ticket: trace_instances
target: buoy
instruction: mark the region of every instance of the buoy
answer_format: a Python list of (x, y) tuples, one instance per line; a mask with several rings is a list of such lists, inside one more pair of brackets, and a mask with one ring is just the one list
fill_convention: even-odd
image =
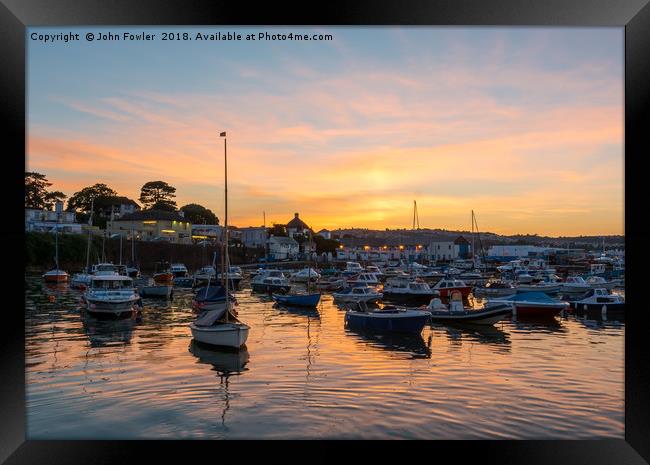
[(606, 305), (603, 305), (601, 311), (601, 313), (603, 316), (606, 315), (607, 307)]

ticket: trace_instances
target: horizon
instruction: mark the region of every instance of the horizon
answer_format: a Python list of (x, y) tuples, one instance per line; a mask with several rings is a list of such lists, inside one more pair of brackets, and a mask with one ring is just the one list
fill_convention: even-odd
[[(28, 40), (28, 132), (26, 170), (44, 173), (53, 186), (68, 196), (99, 181), (137, 202), (140, 187), (147, 181), (162, 179), (177, 188), (177, 206), (198, 202), (223, 218), (223, 146), (218, 132), (228, 133), (229, 224), (262, 224), (265, 211), (267, 225), (287, 223), (296, 211), (314, 229), (410, 229), (416, 199), (421, 228), (461, 231), (470, 226), (470, 209), (476, 211), (479, 227), (498, 235), (583, 236), (624, 236), (623, 147), (623, 31), (619, 28), (540, 28), (372, 27), (292, 28), (137, 27), (146, 31), (251, 31), (268, 30), (315, 31), (334, 35), (329, 42), (109, 43), (81, 42), (55, 46)], [(71, 31), (126, 31), (128, 27), (85, 27)], [(61, 28), (36, 27), (28, 31), (53, 31)]]

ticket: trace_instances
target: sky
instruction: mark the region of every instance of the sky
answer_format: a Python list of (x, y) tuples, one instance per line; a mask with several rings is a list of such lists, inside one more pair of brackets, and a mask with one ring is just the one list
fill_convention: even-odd
[[(288, 222), (296, 211), (314, 230), (355, 227), (376, 229), (412, 227), (414, 199), (417, 203), (420, 227), (470, 230), (472, 209), (482, 230), (501, 234), (580, 235), (624, 234), (623, 69), (623, 28), (495, 27), (249, 27), (165, 27), (28, 28), (28, 124), (26, 169), (46, 174), (53, 187), (69, 196), (87, 186), (100, 182), (137, 201), (143, 183), (162, 179), (177, 188), (177, 204), (200, 203), (224, 218), (224, 141), (218, 133), (227, 131), (229, 223), (238, 226), (261, 226), (265, 211), (267, 224)], [(213, 33), (241, 33), (242, 41), (161, 41), (162, 32)], [(87, 32), (127, 32), (157, 34), (153, 41), (86, 41)], [(247, 34), (332, 34), (332, 41), (245, 40)], [(58, 34), (79, 32), (81, 41), (51, 43), (31, 39), (31, 34)]]

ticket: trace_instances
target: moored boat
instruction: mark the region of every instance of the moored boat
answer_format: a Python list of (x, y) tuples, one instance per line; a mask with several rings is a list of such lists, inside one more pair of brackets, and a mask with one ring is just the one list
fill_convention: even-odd
[(409, 302), (415, 304), (421, 303), (426, 304), (435, 296), (440, 294), (436, 291), (432, 290), (428, 284), (421, 279), (403, 278), (389, 278), (384, 285), (382, 292), (385, 299), (394, 301), (405, 302)]
[(353, 287), (349, 287), (333, 293), (332, 295), (336, 301), (345, 302), (358, 302), (373, 303), (379, 300), (383, 297), (383, 294), (367, 286), (357, 286)]
[(293, 306), (316, 307), (320, 301), (321, 293), (310, 293), (308, 294), (294, 294), (288, 295), (276, 294), (272, 294), (272, 299), (280, 304), (284, 304)]
[(93, 277), (89, 286), (83, 296), (84, 301), (87, 309), (90, 313), (101, 314), (110, 314), (117, 315), (134, 311), (135, 304), (141, 299), (133, 286), (133, 280), (127, 276), (112, 274), (110, 275), (97, 275)]
[(457, 291), (461, 293), (462, 297), (466, 298), (472, 292), (472, 287), (467, 285), (464, 281), (457, 279), (452, 279), (446, 278), (439, 281), (432, 289), (439, 292), (440, 297), (450, 297), (453, 292)]
[(568, 303), (554, 299), (542, 292), (529, 292), (489, 300), (492, 302), (506, 303), (512, 305), (513, 310), (513, 314), (519, 317), (553, 317), (569, 307)]
[(420, 333), (430, 318), (430, 313), (426, 311), (389, 306), (382, 309), (369, 309), (363, 305), (354, 309), (347, 309), (345, 316), (345, 323), (349, 326), (365, 330), (393, 332)]
[(568, 303), (572, 309), (580, 311), (604, 313), (611, 312), (623, 312), (625, 309), (625, 300), (621, 295), (617, 294), (609, 293), (607, 289), (603, 288), (593, 289), (588, 291), (583, 295), (575, 299), (569, 300)]
[(431, 316), (431, 320), (439, 322), (481, 325), (492, 325), (497, 322), (509, 317), (512, 313), (512, 307), (505, 303), (490, 303), (484, 307), (476, 309), (464, 307), (461, 294), (456, 291), (452, 296), (448, 306), (442, 303), (440, 299), (434, 297), (425, 309), (429, 311)]

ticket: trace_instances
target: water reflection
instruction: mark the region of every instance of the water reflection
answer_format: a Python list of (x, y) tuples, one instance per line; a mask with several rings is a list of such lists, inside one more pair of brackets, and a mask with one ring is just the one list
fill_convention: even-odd
[(221, 415), (222, 428), (226, 431), (228, 431), (226, 424), (226, 415), (230, 409), (231, 396), (229, 382), (230, 376), (236, 376), (248, 370), (245, 367), (249, 360), (249, 353), (246, 344), (238, 349), (218, 348), (202, 344), (192, 339), (189, 346), (189, 352), (193, 355), (198, 358), (198, 363), (212, 365), (212, 369), (217, 372), (219, 378), (223, 404)]
[(459, 345), (462, 340), (473, 341), (488, 345), (503, 346), (504, 350), (509, 350), (510, 341), (509, 336), (506, 332), (493, 325), (486, 325), (482, 326), (465, 324), (451, 324), (445, 325), (438, 323), (433, 323), (432, 328), (434, 332), (445, 332), (447, 337), (450, 341), (455, 342)]
[(275, 303), (272, 307), (281, 311), (295, 315), (299, 315), (304, 316), (310, 318), (320, 319), (320, 314), (317, 308), (313, 307), (308, 307), (292, 306), (284, 304)]
[(139, 322), (137, 317), (130, 317), (118, 319), (98, 318), (83, 311), (81, 318), (83, 330), (89, 341), (91, 347), (95, 348), (111, 346), (121, 346), (130, 344), (133, 334), (134, 329)]
[(366, 343), (371, 343), (370, 346), (379, 348), (390, 351), (403, 352), (409, 353), (414, 358), (431, 358), (431, 335), (428, 336), (426, 344), (421, 334), (377, 333), (363, 330), (358, 328), (346, 327), (346, 333), (353, 335), (358, 339)]
[(567, 333), (566, 329), (556, 317), (532, 317), (512, 316), (511, 322), (515, 329), (531, 333)]

